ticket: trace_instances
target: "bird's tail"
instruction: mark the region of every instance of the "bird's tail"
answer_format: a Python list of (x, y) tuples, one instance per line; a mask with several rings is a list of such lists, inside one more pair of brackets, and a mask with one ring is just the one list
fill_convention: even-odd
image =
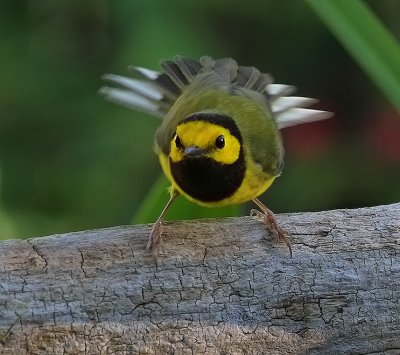
[(295, 86), (280, 84), (274, 84), (270, 74), (262, 73), (255, 67), (239, 66), (232, 58), (224, 58), (215, 60), (208, 56), (203, 56), (198, 60), (180, 56), (176, 56), (173, 61), (161, 61), (162, 72), (155, 71), (140, 67), (130, 67), (129, 69), (133, 74), (134, 78), (130, 78), (112, 74), (105, 74), (102, 78), (116, 85), (113, 87), (105, 86), (100, 89), (100, 93), (109, 100), (128, 107), (147, 112), (152, 115), (162, 117), (167, 113), (186, 87), (200, 74), (208, 71), (214, 73), (226, 84), (243, 88), (263, 94), (275, 115), (279, 129), (294, 125), (324, 119), (330, 117), (332, 113), (305, 108), (318, 101), (317, 100), (304, 97), (290, 96), (295, 90)]

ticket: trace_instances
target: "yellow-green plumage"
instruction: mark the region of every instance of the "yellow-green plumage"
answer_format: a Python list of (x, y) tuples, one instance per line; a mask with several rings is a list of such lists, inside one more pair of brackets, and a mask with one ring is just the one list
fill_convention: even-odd
[(142, 79), (134, 79), (113, 75), (106, 75), (105, 78), (117, 84), (119, 88), (102, 87), (102, 92), (110, 100), (163, 117), (162, 122), (155, 135), (154, 148), (159, 157), (163, 171), (172, 184), (171, 198), (154, 227), (149, 240), (148, 248), (153, 249), (159, 244), (163, 216), (175, 197), (180, 194), (201, 205), (209, 207), (240, 203), (252, 200), (263, 210), (262, 217), (267, 226), (290, 247), (285, 235), (276, 222), (272, 213), (257, 199), (281, 172), (283, 165), (283, 149), (279, 129), (296, 124), (330, 117), (326, 112), (302, 108), (311, 104), (315, 101), (309, 98), (286, 96), (294, 91), (292, 86), (273, 84), (270, 76), (253, 67), (238, 66), (232, 58), (214, 60), (206, 55), (198, 60), (177, 56), (173, 61), (161, 61), (162, 73), (136, 67), (131, 70)]
[[(265, 191), (272, 182), (274, 178), (280, 174), (283, 163), (283, 150), (281, 140), (276, 121), (273, 117), (265, 95), (250, 88), (245, 88), (237, 82), (237, 70), (232, 60), (226, 60), (223, 64), (223, 70), (218, 67), (213, 66), (206, 68), (199, 74), (193, 77), (166, 115), (155, 136), (155, 150), (160, 155), (160, 159), (164, 172), (171, 182), (174, 188), (191, 200), (205, 206), (217, 206), (240, 203), (253, 199)], [(171, 140), (179, 123), (192, 114), (199, 112), (221, 114), (231, 117), (235, 122), (242, 136), (245, 162), (247, 168), (245, 178), (236, 195), (229, 196), (220, 201), (207, 202), (199, 200), (184, 191), (179, 187), (171, 176), (168, 162)], [(264, 82), (268, 82), (269, 78), (257, 73)], [(249, 78), (245, 78), (244, 85), (248, 82)], [(198, 132), (198, 134), (206, 134), (206, 132)], [(234, 70), (228, 70), (233, 66)]]
[[(176, 103), (167, 114), (161, 125), (155, 135), (156, 151), (160, 150), (165, 154), (169, 153), (170, 140), (176, 130), (177, 124), (193, 113), (204, 112), (209, 112), (223, 114), (232, 117), (238, 126), (244, 141), (244, 145), (248, 148), (253, 160), (259, 162), (262, 166), (264, 170), (269, 172), (275, 176), (279, 174), (283, 159), (283, 150), (279, 130), (270, 110), (266, 103), (241, 95), (246, 89), (239, 91), (233, 95), (220, 88), (216, 87), (198, 86), (194, 90), (188, 89)], [(258, 93), (251, 93), (256, 97)]]
[[(164, 172), (171, 182), (174, 188), (189, 199), (204, 206), (219, 206), (246, 202), (258, 196), (268, 188), (275, 177), (280, 174), (283, 162), (283, 151), (279, 132), (276, 124), (267, 106), (261, 102), (257, 102), (246, 97), (238, 95), (234, 96), (218, 88), (210, 89), (202, 92), (190, 92), (182, 97), (166, 116), (164, 122), (158, 130), (155, 137), (156, 150), (160, 155), (160, 159)], [(179, 122), (190, 115), (199, 112), (222, 114), (232, 117), (242, 135), (244, 155), (246, 166), (246, 173), (243, 183), (238, 189), (235, 194), (217, 202), (205, 202), (192, 197), (180, 189), (171, 176), (169, 166), (170, 140), (165, 137), (172, 137)], [(177, 122), (173, 119), (177, 117), (182, 118)], [(208, 134), (199, 130), (198, 134)], [(199, 87), (198, 90), (208, 89)]]

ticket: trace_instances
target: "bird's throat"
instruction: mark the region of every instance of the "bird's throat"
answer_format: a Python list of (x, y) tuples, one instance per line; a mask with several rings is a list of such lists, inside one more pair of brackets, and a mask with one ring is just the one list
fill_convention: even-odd
[(172, 162), (170, 158), (170, 171), (177, 185), (188, 195), (194, 199), (204, 202), (216, 202), (227, 198), (231, 196), (238, 190), (242, 183), (245, 175), (245, 163), (242, 153), (239, 158), (232, 164), (221, 164), (210, 158), (206, 157), (194, 157), (186, 158), (178, 162)]

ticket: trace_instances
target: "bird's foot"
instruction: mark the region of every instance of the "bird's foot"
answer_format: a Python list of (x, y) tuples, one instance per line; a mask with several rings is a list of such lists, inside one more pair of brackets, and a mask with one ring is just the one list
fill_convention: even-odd
[(163, 225), (163, 221), (156, 221), (153, 226), (149, 236), (148, 242), (146, 248), (147, 251), (151, 253), (157, 264), (157, 259), (158, 253), (162, 247), (162, 239)]
[(289, 249), (290, 257), (292, 257), (292, 249), (291, 244), (288, 238), (288, 234), (281, 228), (274, 215), (269, 209), (265, 208), (263, 212), (258, 211), (260, 210), (252, 209), (251, 212), (251, 216), (255, 218), (265, 224), (269, 231), (276, 236), (278, 240), (282, 239), (288, 248)]

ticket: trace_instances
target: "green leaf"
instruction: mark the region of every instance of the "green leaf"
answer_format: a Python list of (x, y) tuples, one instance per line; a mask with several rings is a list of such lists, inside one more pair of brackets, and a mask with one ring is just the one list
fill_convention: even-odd
[[(234, 216), (240, 215), (241, 210), (241, 206), (231, 206), (216, 208), (206, 208), (193, 203), (182, 196), (180, 196), (172, 205), (166, 216), (166, 220), (176, 220), (202, 218)], [(162, 174), (153, 185), (137, 212), (133, 219), (133, 223), (150, 223), (155, 221), (159, 216), (169, 197), (168, 189), (170, 184)]]
[(315, 11), (350, 54), (393, 104), (400, 111), (400, 47), (398, 41), (386, 28), (370, 9), (362, 2), (358, 0), (307, 0), (308, 3)]

